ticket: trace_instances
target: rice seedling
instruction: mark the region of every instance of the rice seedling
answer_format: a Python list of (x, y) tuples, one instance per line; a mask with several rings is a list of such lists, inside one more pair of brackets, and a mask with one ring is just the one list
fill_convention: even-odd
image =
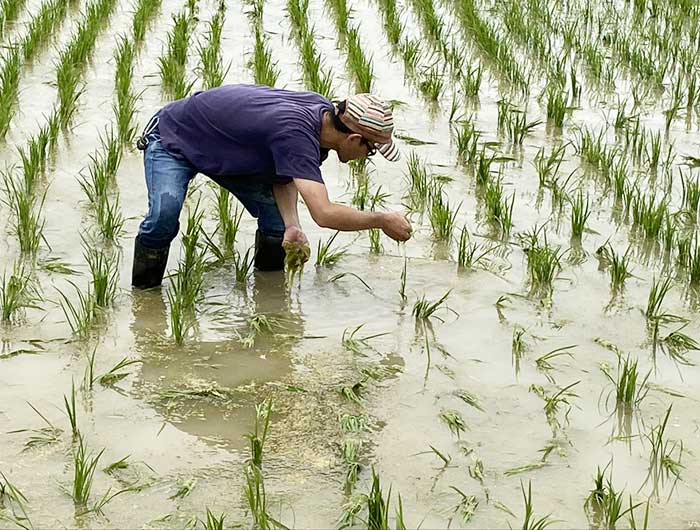
[(645, 151), (647, 164), (651, 170), (655, 170), (659, 165), (661, 158), (662, 144), (661, 133), (657, 131), (656, 133), (650, 131), (647, 138), (646, 149)]
[(86, 507), (91, 493), (94, 476), (98, 462), (104, 451), (104, 449), (100, 451), (94, 458), (91, 453), (86, 453), (87, 449), (82, 436), (78, 432), (77, 439), (77, 444), (74, 449), (73, 454), (74, 473), (73, 478), (72, 497), (76, 506)]
[(653, 325), (659, 323), (663, 324), (673, 322), (684, 321), (681, 317), (663, 311), (661, 307), (665, 298), (672, 286), (672, 278), (668, 277), (657, 282), (655, 278), (652, 281), (652, 287), (649, 293), (647, 307), (645, 311), (645, 315), (649, 325)]
[(697, 177), (693, 179), (689, 172), (686, 176), (681, 170), (682, 196), (682, 204), (686, 214), (691, 223), (695, 223), (697, 224), (700, 213), (700, 181)]
[(108, 387), (112, 386), (129, 375), (128, 372), (123, 371), (126, 367), (143, 362), (139, 360), (129, 359), (125, 357), (121, 360), (113, 367), (102, 375), (98, 376), (96, 380), (103, 386)]
[[(579, 396), (570, 390), (580, 382), (579, 380), (560, 389), (556, 392), (550, 395), (543, 387), (536, 385), (531, 385), (529, 390), (544, 400), (545, 404), (543, 408), (547, 421), (551, 428), (555, 437), (569, 422), (568, 416), (571, 410), (571, 404), (569, 400)], [(563, 411), (564, 415), (561, 420), (559, 416)]]
[(137, 46), (141, 46), (144, 41), (146, 33), (149, 28), (152, 24), (160, 9), (163, 0), (138, 0), (132, 21), (132, 31), (134, 42)]
[[(632, 502), (631, 497), (629, 501), (630, 510), (629, 514), (628, 523), (630, 530), (637, 530), (637, 524), (634, 517), (634, 510), (632, 507)], [(649, 511), (650, 503), (647, 499), (645, 510), (644, 517), (642, 524), (641, 530), (648, 530), (649, 522)]]
[(677, 481), (681, 479), (681, 473), (685, 466), (681, 462), (684, 451), (683, 441), (672, 441), (667, 438), (665, 432), (672, 408), (670, 405), (663, 419), (647, 433), (642, 436), (650, 444), (649, 465), (646, 478), (639, 490), (650, 484), (652, 489), (651, 496), (658, 499), (660, 491), (668, 481), (672, 480), (673, 484), (669, 496), (673, 493)]
[(500, 118), (502, 125), (502, 129), (505, 133), (507, 138), (514, 144), (521, 145), (525, 137), (528, 134), (543, 122), (540, 120), (527, 121), (527, 114), (523, 111), (507, 106), (503, 116)]
[(367, 57), (362, 49), (359, 37), (359, 32), (357, 28), (350, 27), (347, 32), (347, 62), (348, 68), (354, 77), (356, 91), (359, 93), (368, 93), (372, 91), (372, 87), (374, 80), (373, 66), (372, 57)]
[(504, 471), (504, 476), (513, 476), (519, 474), (526, 473), (535, 470), (540, 469), (548, 465), (546, 461), (538, 461), (508, 469)]
[(478, 481), (482, 486), (484, 482), (484, 474), (483, 476), (484, 471), (483, 460), (477, 459), (474, 464), (474, 466), (468, 466), (468, 472), (470, 477)]
[(22, 253), (32, 256), (37, 253), (41, 244), (45, 240), (43, 235), (44, 223), (42, 212), (46, 192), (38, 196), (30, 190), (11, 172), (2, 172), (4, 195), (1, 202), (8, 207), (12, 220), (12, 231), (16, 236)]
[(218, 517), (208, 508), (206, 510), (206, 521), (202, 520), (199, 521), (202, 526), (204, 530), (224, 530), (224, 520), (227, 514), (223, 513)]
[(521, 489), (525, 506), (525, 512), (522, 527), (523, 530), (544, 530), (548, 527), (556, 522), (550, 518), (552, 515), (548, 515), (538, 518), (536, 518), (533, 507), (531, 489), (531, 481), (528, 482), (528, 489), (526, 494), (522, 481), (521, 480)]
[(347, 254), (347, 249), (331, 250), (332, 245), (339, 232), (335, 232), (325, 243), (318, 242), (317, 249), (317, 253), (315, 265), (318, 267), (323, 266), (329, 267), (334, 265)]
[(512, 339), (511, 343), (512, 357), (513, 364), (517, 373), (519, 373), (521, 359), (523, 358), (528, 348), (527, 344), (524, 339), (526, 331), (527, 330), (517, 324), (513, 329)]
[(421, 298), (415, 302), (412, 311), (412, 315), (415, 317), (416, 321), (427, 321), (431, 318), (435, 318), (441, 322), (445, 321), (435, 314), (442, 306), (456, 314), (456, 312), (448, 307), (447, 308), (446, 301), (452, 290), (448, 290), (441, 298), (433, 302), (426, 300), (425, 295), (421, 296)]
[(556, 247), (550, 246), (547, 240), (547, 236), (545, 231), (543, 238), (543, 242), (539, 240), (539, 230), (536, 230), (529, 236), (530, 240), (528, 245), (524, 250), (526, 254), (528, 263), (528, 273), (531, 295), (547, 297), (551, 295), (553, 288), (553, 283), (561, 269), (561, 260), (563, 253), (560, 247)]
[(555, 383), (553, 376), (552, 378), (551, 372), (555, 370), (555, 366), (550, 362), (559, 357), (567, 356), (573, 359), (574, 355), (569, 350), (576, 347), (576, 344), (555, 349), (537, 358), (535, 361), (537, 369), (544, 374), (548, 381), (553, 384)]
[(606, 479), (605, 475), (607, 467), (602, 470), (598, 467), (596, 477), (594, 477), (594, 489), (591, 490), (584, 504), (584, 508), (594, 524), (599, 528), (614, 529), (621, 518), (628, 514), (633, 515), (634, 510), (643, 503), (639, 503), (633, 506), (630, 496), (630, 505), (628, 509), (623, 509), (623, 497), (624, 491), (617, 492), (613, 486), (612, 481), (612, 470)]
[(242, 284), (246, 282), (253, 272), (254, 258), (251, 254), (252, 246), (243, 255), (242, 253), (235, 251), (232, 262), (234, 269), (234, 275), (237, 283)]
[(78, 301), (74, 302), (62, 291), (58, 290), (60, 298), (60, 304), (72, 332), (80, 338), (86, 338), (92, 330), (97, 320), (101, 314), (101, 310), (97, 305), (94, 293), (90, 285), (85, 293), (73, 282), (69, 281), (76, 293)]
[(459, 494), (460, 498), (458, 502), (452, 510), (453, 515), (449, 519), (450, 523), (455, 516), (459, 515), (462, 523), (465, 524), (469, 523), (474, 515), (479, 504), (477, 498), (473, 495), (467, 495), (453, 485), (449, 487)]
[(366, 497), (367, 519), (367, 530), (389, 530), (389, 525), (388, 521), (389, 515), (389, 511), (391, 500), (391, 486), (385, 497), (381, 487), (380, 477), (372, 467), (372, 486), (370, 492)]
[(478, 151), (478, 140), (480, 135), (475, 129), (473, 122), (466, 120), (461, 123), (461, 127), (456, 132), (457, 154), (457, 158), (460, 163), (471, 164), (477, 159)]
[(273, 60), (267, 37), (260, 28), (255, 27), (255, 41), (253, 55), (250, 64), (256, 84), (264, 85), (274, 87), (277, 82), (280, 72), (276, 62)]
[(194, 21), (188, 11), (184, 10), (172, 15), (173, 26), (167, 37), (167, 48), (163, 55), (158, 58), (159, 69), (163, 91), (166, 95), (179, 100), (187, 96), (194, 82), (187, 83), (185, 68), (186, 70), (188, 52)]
[(414, 75), (421, 60), (422, 54), (421, 43), (417, 40), (404, 37), (404, 38), (401, 42), (400, 47), (405, 73), (410, 76)]
[(30, 269), (29, 271), (23, 262), (19, 261), (13, 265), (11, 273), (8, 278), (7, 271), (3, 271), (2, 282), (0, 285), (0, 312), (2, 322), (6, 324), (15, 323), (19, 322), (20, 318), (27, 309), (42, 309), (39, 304), (42, 300), (35, 278)]
[(588, 195), (586, 194), (585, 203), (582, 190), (579, 190), (579, 192), (571, 202), (571, 238), (574, 240), (580, 240), (586, 227), (586, 223), (591, 213)]
[(660, 341), (661, 348), (677, 363), (689, 366), (694, 365), (691, 361), (687, 359), (686, 355), (688, 351), (700, 351), (700, 343), (691, 337), (681, 331), (687, 326), (687, 323), (678, 329), (670, 333)]
[(434, 67), (428, 70), (418, 84), (418, 88), (427, 101), (434, 104), (438, 103), (444, 91), (444, 82), (442, 74)]
[(547, 91), (547, 107), (546, 112), (547, 120), (557, 128), (562, 128), (567, 109), (567, 100), (566, 95), (560, 87), (556, 86), (552, 86)]
[(363, 328), (365, 324), (360, 324), (354, 328), (348, 333), (350, 328), (346, 328), (343, 332), (341, 340), (343, 347), (349, 351), (356, 354), (362, 354), (362, 350), (366, 348), (371, 348), (369, 341), (376, 338), (387, 335), (387, 332), (376, 333), (360, 337), (356, 334)]
[(474, 101), (478, 100), (479, 92), (483, 75), (483, 69), (481, 64), (477, 64), (474, 68), (466, 70), (462, 75), (460, 88), (463, 96), (468, 99)]
[(465, 389), (459, 389), (453, 392), (453, 396), (454, 395), (465, 403), (475, 408), (480, 411), (484, 412), (484, 410), (480, 404), (480, 400), (476, 395)]
[(457, 259), (458, 267), (465, 269), (469, 269), (481, 264), (486, 265), (488, 255), (496, 250), (496, 246), (486, 247), (471, 241), (470, 243), (468, 230), (465, 224), (461, 230), (458, 245), (458, 255)]
[(366, 430), (368, 422), (367, 418), (363, 415), (355, 415), (344, 413), (340, 418), (340, 425), (342, 430), (346, 432), (360, 432)]
[(225, 17), (226, 4), (220, 1), (218, 9), (208, 24), (208, 32), (205, 45), (199, 44), (199, 53), (200, 61), (199, 74), (202, 79), (202, 84), (205, 89), (215, 88), (221, 86), (230, 67), (224, 68), (221, 51), (221, 39)]
[(601, 248), (605, 253), (610, 264), (610, 268), (611, 288), (614, 293), (619, 293), (624, 287), (626, 279), (632, 276), (630, 271), (629, 256), (629, 250), (623, 255), (618, 255), (609, 243), (607, 246)]
[(460, 204), (455, 210), (450, 209), (449, 200), (445, 199), (443, 193), (442, 188), (438, 187), (431, 194), (430, 220), (434, 239), (440, 241), (447, 241), (451, 240), (456, 220), (457, 215), (461, 206)]
[(475, 175), (476, 185), (481, 188), (485, 187), (492, 183), (491, 165), (495, 159), (495, 154), (488, 156), (486, 153), (484, 148), (482, 148), (476, 161), (476, 166), (474, 171)]
[(54, 0), (49, 2), (45, 2), (29, 22), (27, 32), (21, 44), (24, 60), (29, 61), (35, 58), (37, 54), (51, 38), (65, 18), (68, 12), (68, 3), (62, 0)]
[(510, 198), (505, 197), (501, 177), (488, 183), (487, 183), (484, 197), (485, 213), (487, 219), (499, 232), (501, 237), (507, 237), (510, 233), (513, 226), (512, 218), (515, 198), (515, 193), (511, 194)]
[[(623, 360), (620, 356), (618, 360), (617, 378), (613, 378), (608, 372), (604, 372), (606, 376), (614, 386), (616, 410), (621, 410), (625, 413), (629, 413), (638, 408), (647, 395), (648, 391), (646, 384), (651, 374), (651, 370), (640, 380), (640, 374), (637, 367), (638, 361), (631, 362), (629, 356)], [(612, 394), (608, 394), (608, 400)]]
[(270, 425), (273, 406), (272, 400), (267, 400), (255, 406), (255, 411), (254, 428), (253, 432), (246, 435), (250, 445), (250, 462), (252, 467), (258, 470), (262, 469), (263, 456), (264, 448)]
[(29, 501), (19, 488), (12, 484), (4, 473), (0, 470), (0, 477), (3, 481), (0, 481), (0, 521), (6, 521), (19, 527), (25, 529), (32, 529), (33, 527), (26, 510), (26, 507)]
[(362, 441), (354, 439), (347, 439), (343, 441), (341, 450), (344, 463), (346, 467), (346, 474), (344, 486), (344, 490), (348, 494), (352, 492), (358, 479), (361, 468), (359, 461), (359, 453), (362, 447)]
[(116, 299), (119, 279), (118, 260), (95, 247), (90, 245), (85, 241), (83, 241), (84, 251), (84, 257), (89, 267), (92, 279), (92, 291), (94, 294), (95, 305), (99, 308), (103, 309), (112, 305)]
[[(32, 409), (42, 420), (47, 426), (29, 430), (23, 429), (11, 431), (7, 434), (27, 432), (28, 431), (32, 433), (25, 443), (23, 451), (31, 450), (36, 448), (40, 448), (60, 442), (63, 430), (54, 425), (35, 407), (30, 402), (26, 402)], [(0, 493), (0, 498), (3, 496)]]
[(362, 398), (360, 394), (361, 391), (364, 387), (364, 383), (360, 381), (350, 386), (347, 385), (340, 388), (340, 393), (345, 399), (358, 405), (362, 405)]
[(427, 204), (430, 196), (430, 184), (428, 176), (428, 171), (424, 161), (423, 162), (413, 150), (409, 155), (407, 164), (408, 168), (408, 181), (409, 185), (408, 198), (408, 205), (412, 211), (422, 211)]
[(461, 433), (466, 430), (466, 424), (460, 412), (453, 409), (443, 409), (439, 415), (440, 420), (446, 425), (453, 434), (457, 435), (459, 440)]
[(245, 470), (246, 482), (244, 486), (244, 490), (249, 507), (255, 526), (261, 530), (270, 530), (273, 528), (285, 529), (286, 527), (274, 519), (269, 513), (267, 503), (267, 497), (265, 489), (264, 480), (261, 470), (257, 467), (253, 465), (248, 465)]

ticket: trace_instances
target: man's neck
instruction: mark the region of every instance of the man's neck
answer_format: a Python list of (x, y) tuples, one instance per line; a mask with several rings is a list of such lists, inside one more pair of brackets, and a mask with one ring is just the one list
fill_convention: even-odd
[(320, 146), (323, 148), (337, 150), (340, 142), (343, 138), (343, 135), (334, 127), (330, 111), (325, 111), (322, 118), (320, 138)]

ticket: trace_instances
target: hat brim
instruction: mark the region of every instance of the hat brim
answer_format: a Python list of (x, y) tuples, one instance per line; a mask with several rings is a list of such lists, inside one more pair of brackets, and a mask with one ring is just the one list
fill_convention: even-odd
[(401, 153), (396, 145), (393, 140), (387, 143), (377, 145), (377, 149), (380, 154), (386, 159), (392, 162), (397, 162), (401, 157)]

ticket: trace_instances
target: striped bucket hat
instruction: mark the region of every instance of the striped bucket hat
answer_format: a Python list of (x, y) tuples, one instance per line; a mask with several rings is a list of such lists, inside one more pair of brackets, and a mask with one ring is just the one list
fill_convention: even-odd
[(361, 135), (377, 145), (377, 150), (388, 160), (393, 162), (399, 160), (400, 152), (392, 140), (393, 122), (393, 114), (389, 104), (374, 95), (365, 93), (347, 97), (345, 111), (338, 118), (351, 130)]

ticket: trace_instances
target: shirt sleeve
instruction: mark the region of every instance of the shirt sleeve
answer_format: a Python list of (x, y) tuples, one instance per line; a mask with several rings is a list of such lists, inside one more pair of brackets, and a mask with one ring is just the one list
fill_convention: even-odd
[(317, 139), (303, 129), (296, 131), (292, 134), (288, 133), (278, 135), (271, 140), (270, 148), (275, 166), (276, 177), (284, 179), (295, 178), (306, 179), (323, 183), (320, 167), (320, 147)]

